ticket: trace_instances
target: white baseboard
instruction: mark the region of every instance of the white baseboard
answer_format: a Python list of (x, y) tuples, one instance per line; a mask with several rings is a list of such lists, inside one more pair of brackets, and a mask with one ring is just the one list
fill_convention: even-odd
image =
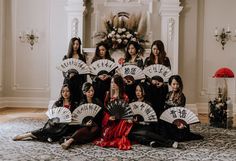
[(0, 97), (0, 108), (8, 107), (7, 106), (7, 99), (3, 97)]
[(0, 100), (0, 108), (9, 107), (24, 107), (28, 108), (26, 107), (33, 108), (46, 108), (48, 107), (49, 99), (45, 98), (33, 97), (34, 98), (30, 97), (1, 97)]

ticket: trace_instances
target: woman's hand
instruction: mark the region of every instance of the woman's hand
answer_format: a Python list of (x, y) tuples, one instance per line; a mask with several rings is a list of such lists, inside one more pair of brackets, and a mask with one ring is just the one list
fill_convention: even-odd
[(186, 127), (183, 123), (178, 123), (177, 126), (178, 129), (182, 129)]
[(133, 121), (129, 119), (125, 121), (129, 122), (127, 123), (133, 123)]
[(93, 122), (92, 120), (88, 120), (90, 121), (86, 122), (86, 126), (91, 126)]
[(110, 116), (109, 119), (110, 120), (114, 121), (115, 120), (115, 116)]

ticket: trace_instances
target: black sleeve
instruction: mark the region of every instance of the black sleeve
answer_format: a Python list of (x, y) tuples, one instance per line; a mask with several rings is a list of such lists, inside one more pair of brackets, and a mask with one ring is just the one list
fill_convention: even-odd
[(168, 57), (165, 57), (164, 62), (164, 64), (162, 65), (164, 65), (170, 69), (171, 71), (171, 66), (170, 61)]

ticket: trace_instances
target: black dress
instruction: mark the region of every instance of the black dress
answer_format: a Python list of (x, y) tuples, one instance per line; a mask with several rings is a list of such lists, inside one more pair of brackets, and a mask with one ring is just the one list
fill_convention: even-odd
[(93, 81), (92, 83), (94, 88), (95, 94), (94, 92), (94, 97), (99, 99), (102, 104), (104, 105), (104, 102), (107, 90), (108, 91), (110, 91), (111, 77), (107, 78), (106, 80), (102, 80), (98, 77), (96, 77)]
[(125, 61), (124, 65), (135, 65), (142, 69), (143, 69), (143, 61), (141, 57), (137, 56), (136, 57), (133, 63), (131, 62), (129, 61), (131, 60), (125, 59)]
[[(101, 132), (102, 121), (103, 117), (103, 107), (101, 102), (97, 99), (93, 99), (93, 103), (98, 105), (102, 108), (93, 120), (92, 126), (86, 127), (81, 127), (77, 128), (77, 129), (71, 136), (71, 138), (73, 138), (75, 142), (75, 143), (80, 144), (84, 144), (93, 141), (96, 137), (100, 136)], [(82, 105), (83, 104), (88, 103), (87, 100), (83, 100), (80, 104)]]
[[(171, 68), (171, 66), (170, 61), (168, 57), (165, 57), (163, 63), (160, 64), (163, 65), (169, 68), (170, 70)], [(154, 61), (151, 61), (150, 57), (148, 57), (145, 59), (144, 66), (145, 67), (155, 64)]]
[[(72, 101), (75, 102), (79, 102), (82, 98), (83, 93), (82, 92), (82, 88), (83, 82), (84, 84), (87, 80), (87, 75), (81, 75), (75, 70), (70, 70), (67, 72), (63, 72), (64, 80), (63, 84), (68, 84), (71, 90)], [(78, 59), (81, 60), (86, 63), (86, 61), (84, 57)], [(67, 59), (67, 58), (66, 54), (63, 58), (63, 60)], [(71, 78), (70, 75), (73, 74), (73, 75)]]
[[(49, 119), (44, 126), (44, 127), (37, 130), (31, 131), (31, 132), (35, 137), (36, 135), (36, 140), (41, 141), (55, 142), (60, 140), (62, 137), (67, 135), (70, 133), (74, 132), (76, 128), (73, 126), (69, 126), (68, 124), (64, 123), (57, 123), (56, 124), (55, 119)], [(55, 102), (52, 108), (61, 107), (63, 106), (63, 101), (60, 100)], [(71, 104), (70, 109), (71, 112), (75, 109), (77, 105), (75, 104)]]
[(151, 82), (148, 87), (149, 90), (148, 90), (150, 101), (153, 106), (152, 106), (156, 113), (158, 117), (159, 119), (159, 117), (164, 110), (165, 103), (166, 97), (168, 93), (168, 85), (164, 83), (162, 86), (158, 87), (156, 85), (152, 85)]
[[(157, 123), (153, 123), (139, 124), (138, 122), (134, 122), (133, 126), (129, 135), (129, 139), (133, 141), (143, 145), (147, 145), (149, 146), (151, 142), (155, 141), (157, 145), (155, 146), (164, 147), (172, 147), (172, 146), (174, 142), (173, 140), (167, 139), (163, 137), (157, 133), (156, 133), (155, 129), (157, 128)], [(148, 104), (150, 103), (145, 102)]]
[[(190, 132), (190, 126), (188, 125), (182, 129), (179, 129), (175, 124), (171, 124), (161, 120), (160, 119), (158, 123), (159, 125), (158, 127), (160, 134), (161, 135), (169, 139), (171, 139), (177, 141), (182, 141), (199, 140), (204, 138), (201, 135)], [(171, 96), (173, 92), (172, 91), (167, 94), (167, 98), (165, 108), (178, 107), (176, 106), (184, 107), (186, 102), (186, 99), (183, 93), (179, 93), (177, 97), (173, 100), (171, 100)]]

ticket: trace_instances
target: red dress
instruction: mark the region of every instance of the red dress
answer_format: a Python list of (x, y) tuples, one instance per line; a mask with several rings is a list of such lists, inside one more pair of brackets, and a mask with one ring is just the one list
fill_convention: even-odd
[[(129, 139), (128, 140), (128, 135), (133, 125), (132, 123), (128, 123), (127, 120), (109, 120), (110, 115), (106, 112), (105, 111), (104, 117), (102, 123), (102, 134), (101, 138), (97, 139), (94, 143), (99, 146), (106, 147), (116, 147), (120, 149), (121, 150), (127, 150), (131, 149), (131, 143)], [(126, 94), (125, 93), (123, 99), (127, 102), (128, 102), (128, 98)], [(115, 98), (110, 99), (113, 100), (117, 98)]]

